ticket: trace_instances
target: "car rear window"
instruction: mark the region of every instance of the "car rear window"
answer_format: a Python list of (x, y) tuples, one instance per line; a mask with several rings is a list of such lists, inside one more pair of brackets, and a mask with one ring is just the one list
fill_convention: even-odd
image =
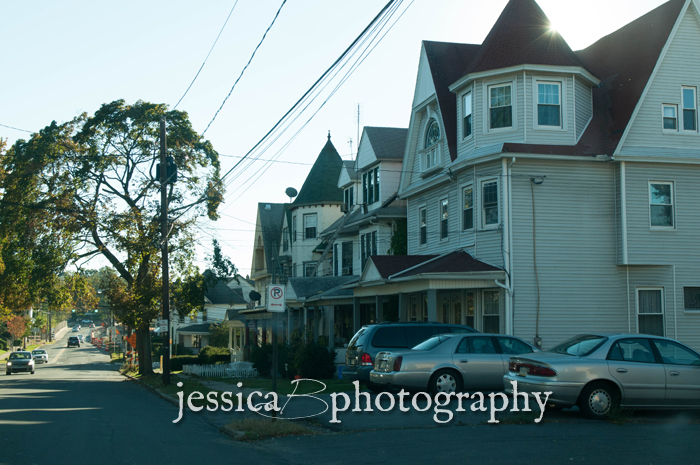
[(407, 347), (414, 347), (434, 335), (442, 332), (446, 332), (444, 326), (436, 325), (426, 325), (416, 326), (410, 325), (412, 326), (406, 326)]
[(365, 337), (363, 337), (366, 332), (367, 327), (363, 327), (355, 334), (351, 340), (348, 345), (348, 350), (355, 350), (359, 347), (363, 347)]
[(408, 348), (406, 336), (406, 332), (403, 326), (389, 326), (378, 328), (372, 339), (371, 345), (376, 348)]
[(430, 338), (415, 346), (410, 350), (419, 351), (427, 351), (432, 349), (443, 343), (451, 338), (450, 336), (441, 335), (437, 335)]
[(590, 354), (607, 341), (607, 337), (592, 335), (581, 335), (568, 340), (549, 350), (552, 352), (575, 356), (586, 356)]

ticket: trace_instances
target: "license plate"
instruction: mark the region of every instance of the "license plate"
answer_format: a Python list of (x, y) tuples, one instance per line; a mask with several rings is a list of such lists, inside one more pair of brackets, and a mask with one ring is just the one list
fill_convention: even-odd
[(527, 367), (523, 367), (521, 366), (519, 370), (519, 375), (522, 376), (527, 376), (528, 372), (528, 368)]
[(387, 364), (386, 360), (381, 360), (379, 364), (379, 369), (384, 369), (386, 368), (386, 364)]

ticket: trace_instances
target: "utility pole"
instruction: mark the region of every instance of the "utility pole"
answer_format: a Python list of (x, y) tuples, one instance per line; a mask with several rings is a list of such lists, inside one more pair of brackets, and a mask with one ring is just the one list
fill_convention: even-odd
[[(272, 382), (272, 389), (273, 393), (277, 394), (277, 379), (278, 357), (278, 343), (277, 339), (278, 335), (277, 326), (277, 314), (273, 312), (272, 315), (272, 368), (271, 372)], [(277, 284), (277, 270), (279, 255), (276, 245), (274, 246), (277, 252), (273, 258), (272, 256), (272, 284)], [(277, 417), (277, 412), (273, 409), (272, 414), (273, 419)], [(267, 294), (266, 301), (271, 297)]]
[(163, 352), (162, 381), (164, 386), (169, 385), (170, 379), (170, 350), (171, 346), (170, 341), (169, 275), (168, 252), (168, 213), (167, 197), (168, 171), (167, 157), (166, 124), (165, 116), (162, 116), (160, 122), (160, 170), (161, 200), (161, 236), (162, 258), (162, 295), (163, 317), (167, 322), (167, 332), (165, 340), (163, 342)]

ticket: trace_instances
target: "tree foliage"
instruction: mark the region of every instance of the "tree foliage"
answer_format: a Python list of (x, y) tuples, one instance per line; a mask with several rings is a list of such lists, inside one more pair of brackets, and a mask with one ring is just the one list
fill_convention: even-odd
[(41, 212), (37, 221), (43, 228), (59, 232), (50, 244), (60, 251), (60, 246), (80, 244), (74, 251), (76, 261), (102, 254), (116, 271), (107, 279), (109, 299), (117, 310), (120, 319), (136, 329), (142, 372), (151, 372), (149, 322), (159, 314), (160, 302), (161, 233), (160, 228), (160, 185), (155, 166), (159, 158), (159, 128), (161, 117), (166, 117), (168, 155), (173, 157), (178, 168), (177, 186), (169, 185), (167, 197), (170, 218), (168, 239), (175, 273), (186, 270), (192, 258), (193, 227), (198, 217), (206, 215), (213, 220), (217, 219), (217, 209), (224, 196), (217, 151), (193, 130), (185, 112), (167, 111), (167, 106), (139, 101), (132, 105), (118, 100), (102, 106), (91, 118), (84, 114), (64, 124), (54, 122), (27, 141), (19, 140), (3, 159), (3, 172), (16, 178), (23, 177), (31, 196), (24, 199), (20, 179), (3, 186), (25, 213), (31, 210)]
[(11, 337), (15, 340), (19, 339), (26, 335), (29, 329), (30, 325), (30, 320), (26, 317), (19, 315), (15, 315), (7, 321), (7, 327)]
[(392, 231), (388, 253), (392, 255), (408, 255), (407, 245), (408, 247), (407, 234), (407, 221), (404, 217), (399, 219), (395, 220)]

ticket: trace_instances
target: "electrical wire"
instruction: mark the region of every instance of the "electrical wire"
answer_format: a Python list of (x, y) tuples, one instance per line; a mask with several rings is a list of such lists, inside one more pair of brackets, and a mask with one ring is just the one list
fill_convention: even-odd
[(18, 128), (2, 124), (0, 124), (0, 126), (11, 129), (28, 133), (34, 133), (34, 131), (31, 131)]
[(196, 74), (194, 78), (184, 93), (173, 108), (174, 111), (185, 97), (196, 80), (201, 72), (213, 50), (216, 45), (228, 22), (239, 0), (236, 0), (219, 33), (216, 38), (211, 48), (205, 58), (201, 66)]

